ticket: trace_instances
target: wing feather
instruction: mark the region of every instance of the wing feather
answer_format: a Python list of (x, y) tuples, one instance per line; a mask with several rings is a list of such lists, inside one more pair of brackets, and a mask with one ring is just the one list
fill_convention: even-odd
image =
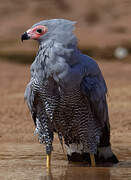
[(25, 91), (24, 98), (26, 100), (28, 107), (30, 111), (35, 124), (36, 126), (36, 114), (35, 99), (35, 95), (32, 89), (32, 81), (30, 81), (27, 86)]
[(98, 72), (98, 64), (97, 66), (97, 72), (94, 76), (92, 72), (92, 74), (89, 74), (83, 78), (81, 85), (81, 91), (83, 94), (83, 95), (87, 97), (90, 103), (91, 107), (92, 110), (96, 117), (101, 123), (104, 128), (105, 123), (108, 123), (109, 119), (108, 114), (108, 109), (106, 97), (107, 91), (107, 87), (104, 79), (100, 70)]

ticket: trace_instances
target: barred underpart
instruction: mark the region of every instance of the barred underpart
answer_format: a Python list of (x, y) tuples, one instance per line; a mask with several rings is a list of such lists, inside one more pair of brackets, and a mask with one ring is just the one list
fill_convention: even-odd
[(74, 91), (62, 96), (62, 95), (58, 106), (54, 113), (54, 125), (57, 132), (61, 132), (62, 136), (64, 137), (65, 143), (68, 146), (73, 143), (78, 144), (76, 145), (82, 144), (83, 146), (81, 152), (81, 153), (84, 152), (97, 153), (97, 147), (99, 143), (100, 139), (101, 132), (101, 128), (100, 124), (92, 113), (91, 110), (90, 105), (87, 99), (86, 99), (81, 95), (80, 91)]

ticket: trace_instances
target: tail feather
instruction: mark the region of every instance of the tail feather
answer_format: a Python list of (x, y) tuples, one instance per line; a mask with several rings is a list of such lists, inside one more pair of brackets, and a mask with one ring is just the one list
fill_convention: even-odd
[[(90, 160), (90, 156), (89, 152), (82, 152), (82, 145), (78, 145), (73, 143), (68, 146), (67, 145), (65, 146), (67, 151), (67, 153), (68, 161), (75, 162), (88, 162), (89, 164), (91, 163)], [(99, 147), (98, 150), (97, 154), (95, 154), (95, 160), (97, 164), (109, 163), (114, 164), (119, 162), (117, 158), (112, 151), (110, 146), (106, 147)]]
[(111, 146), (106, 146), (108, 147), (100, 147), (98, 148), (98, 152), (96, 156), (96, 162), (99, 163), (113, 163), (114, 164), (119, 162), (117, 158), (113, 152), (112, 151)]

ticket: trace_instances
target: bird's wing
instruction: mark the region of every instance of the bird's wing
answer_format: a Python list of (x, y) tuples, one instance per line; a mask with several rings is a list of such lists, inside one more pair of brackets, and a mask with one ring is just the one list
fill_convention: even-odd
[(104, 126), (106, 122), (107, 124), (109, 119), (108, 116), (108, 110), (106, 98), (107, 91), (107, 87), (105, 81), (99, 68), (95, 61), (94, 61), (89, 57), (87, 56), (87, 74), (82, 80), (81, 85), (81, 91), (83, 95), (87, 97), (89, 102), (90, 102), (91, 108), (97, 119), (101, 122), (102, 126)]
[(27, 103), (28, 107), (30, 111), (35, 124), (36, 126), (36, 114), (35, 99), (35, 95), (32, 89), (32, 81), (30, 81), (27, 86), (25, 92), (24, 97)]

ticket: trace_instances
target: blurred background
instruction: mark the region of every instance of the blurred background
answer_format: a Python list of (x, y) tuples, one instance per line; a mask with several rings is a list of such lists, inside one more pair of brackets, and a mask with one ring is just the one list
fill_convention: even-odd
[[(77, 21), (76, 31), (75, 32), (78, 38), (79, 42), (79, 47), (85, 52), (92, 56), (98, 56), (102, 58), (109, 58), (107, 59), (116, 58), (121, 59), (125, 58), (129, 59), (127, 55), (131, 53), (131, 25), (130, 21), (131, 17), (131, 0), (109, 0), (81, 0), (80, 2), (77, 0), (30, 0), (26, 1), (18, 0), (0, 0), (0, 20), (1, 24), (0, 43), (0, 57), (6, 57), (11, 59), (11, 60), (21, 54), (21, 60), (23, 56), (31, 56), (35, 49), (36, 43), (29, 42), (22, 45), (20, 41), (20, 37), (23, 32), (37, 22), (44, 19), (59, 18), (63, 18), (72, 20)], [(115, 50), (119, 47), (118, 51)], [(119, 49), (122, 47), (123, 49)]]
[(54, 149), (52, 159), (52, 173), (56, 180), (73, 179), (79, 180), (90, 179), (104, 180), (117, 179), (121, 180), (130, 179), (131, 175), (131, 0), (45, 0), (30, 0), (26, 1), (20, 0), (0, 0), (0, 86), (0, 171), (0, 179), (19, 179), (29, 179), (27, 180), (38, 179), (45, 180), (45, 149), (38, 143), (37, 138), (33, 137), (34, 125), (27, 107), (24, 101), (24, 94), (25, 88), (30, 79), (30, 65), (34, 58), (38, 48), (37, 41), (27, 41), (21, 42), (21, 34), (29, 28), (35, 23), (45, 19), (62, 18), (77, 21), (75, 33), (78, 39), (78, 46), (82, 51), (95, 59), (99, 65), (101, 69), (108, 86), (108, 101), (111, 130), (111, 140), (113, 151), (121, 162), (114, 168), (98, 168), (87, 170), (88, 168), (77, 165), (78, 172), (75, 167), (70, 168), (63, 154), (57, 138), (55, 138), (54, 145)]

